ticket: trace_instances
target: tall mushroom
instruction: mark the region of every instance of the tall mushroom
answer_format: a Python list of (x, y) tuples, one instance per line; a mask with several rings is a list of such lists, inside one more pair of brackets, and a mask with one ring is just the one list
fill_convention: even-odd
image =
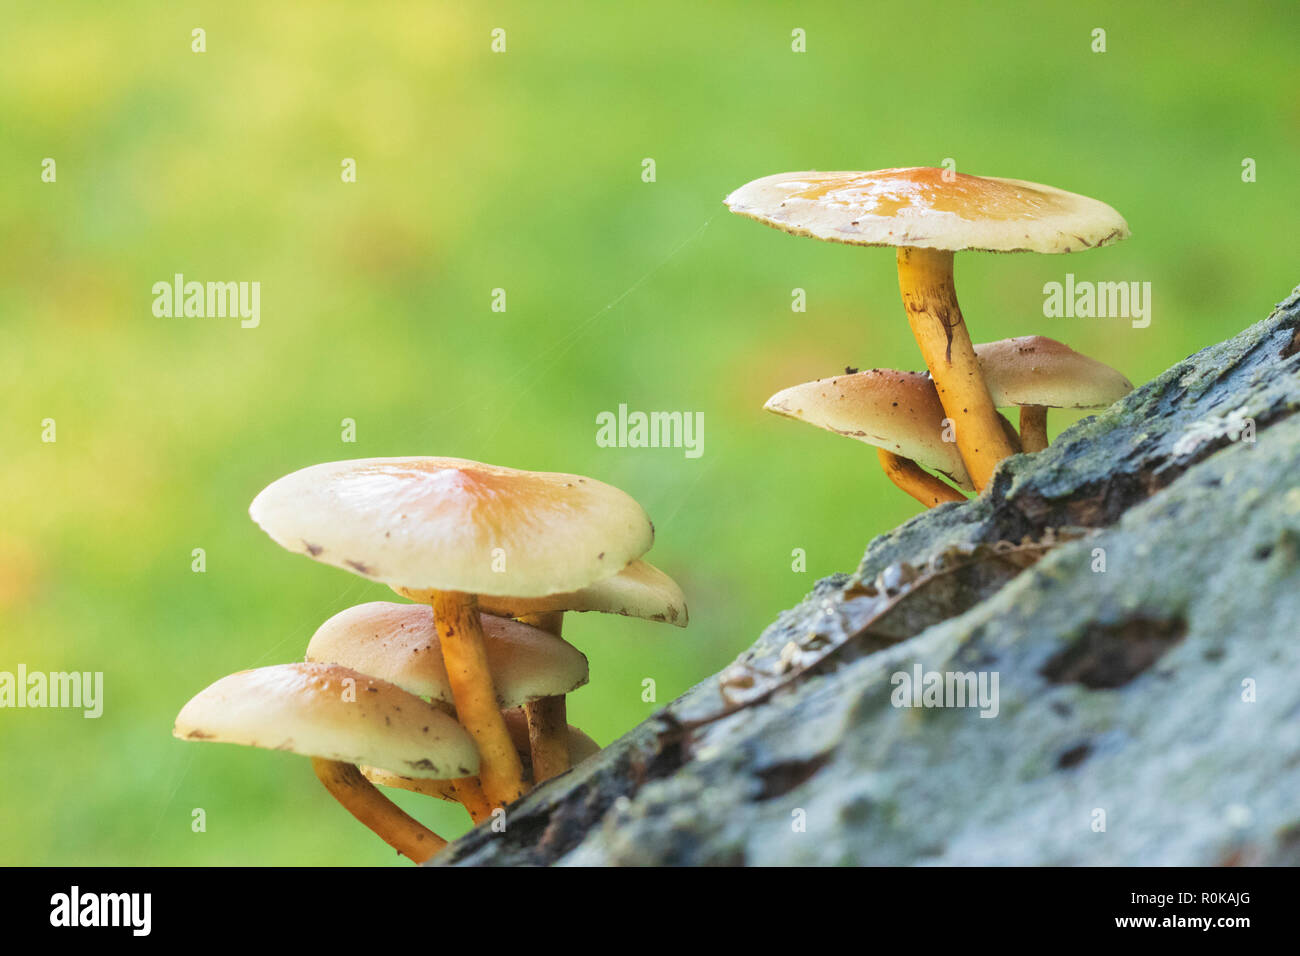
[[(514, 617), (558, 636), (561, 632), (564, 612), (600, 612), (635, 617), (687, 627), (688, 612), (684, 594), (678, 584), (664, 572), (645, 561), (635, 560), (616, 574), (578, 591), (536, 597), (496, 596), (481, 598), (480, 607), (492, 613)], [(570, 754), (565, 742), (564, 730), (567, 726), (567, 701), (562, 693), (529, 701), (524, 706), (528, 724), (534, 782), (539, 783), (565, 772), (570, 767)], [(419, 596), (407, 593), (408, 597), (419, 600)]]
[(377, 766), (409, 777), (441, 779), (470, 776), (478, 768), (479, 756), (470, 737), (452, 717), (394, 685), (342, 666), (300, 662), (242, 671), (220, 679), (193, 697), (179, 712), (172, 734), (180, 739), (232, 743), (311, 756), (313, 769), (324, 786), (350, 813), (401, 854), (420, 864), (444, 847), (447, 842), (404, 813), (361, 774), (356, 765)]
[(479, 746), (483, 789), (493, 806), (508, 804), (523, 793), (522, 766), (497, 705), (477, 607), (478, 595), (540, 595), (576, 590), (615, 573), (650, 548), (654, 531), (642, 508), (625, 492), (589, 478), (573, 475), (523, 471), (454, 458), (411, 457), (366, 459), (314, 465), (281, 478), (260, 492), (249, 510), (254, 520), (280, 545), (378, 582), (428, 592), (459, 718)]
[(1114, 368), (1080, 353), (1058, 341), (1042, 336), (1024, 336), (975, 345), (974, 349), (994, 403), (999, 407), (1018, 406), (1020, 411), (1020, 437), (1025, 452), (1036, 452), (1048, 447), (1046, 422), (1048, 407), (1089, 409), (1109, 406), (1133, 390), (1133, 384)]
[(921, 466), (941, 473), (960, 488), (971, 489), (970, 478), (954, 443), (946, 439), (945, 413), (930, 378), (923, 373), (878, 369), (871, 369), (792, 386), (769, 397), (763, 408), (776, 414), (803, 422), (876, 446), (884, 472), (899, 487), (929, 508), (948, 501), (965, 501), (966, 497), (937, 477), (922, 470)]
[[(306, 659), (343, 665), (375, 676), (436, 703), (454, 704), (454, 694), (429, 605), (371, 602), (346, 609), (326, 621), (313, 635), (306, 652)], [(586, 656), (571, 645), (543, 630), (506, 617), (479, 613), (485, 656), (493, 683), (498, 711), (527, 705), (531, 702), (571, 692), (589, 680)], [(475, 780), (451, 781), (476, 823), (490, 813), (491, 807), (480, 801)]]
[(998, 461), (1012, 453), (981, 372), (955, 292), (952, 253), (967, 250), (1062, 253), (1105, 245), (1129, 236), (1127, 222), (1110, 206), (1089, 198), (1032, 182), (968, 175), (935, 168), (915, 167), (859, 172), (794, 172), (765, 177), (742, 186), (724, 200), (732, 211), (793, 234), (846, 244), (896, 247), (900, 291), (909, 322), (948, 418), (953, 421), (958, 449), (977, 490), (984, 490)]

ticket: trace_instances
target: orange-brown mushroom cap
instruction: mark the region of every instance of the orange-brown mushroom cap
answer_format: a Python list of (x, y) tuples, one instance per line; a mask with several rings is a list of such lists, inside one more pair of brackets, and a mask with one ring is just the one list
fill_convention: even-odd
[[(430, 605), (372, 602), (346, 609), (323, 623), (309, 642), (306, 660), (339, 664), (379, 677), (409, 692), (450, 704), (454, 700)], [(538, 628), (502, 617), (480, 614), (485, 648), (499, 707), (503, 709), (545, 697), (568, 693), (588, 682), (587, 657), (566, 641)]]
[(575, 590), (612, 575), (650, 548), (654, 530), (640, 505), (621, 490), (590, 478), (566, 474), (523, 471), (452, 458), (413, 457), (367, 459), (320, 464), (299, 470), (272, 483), (255, 498), (249, 510), (254, 520), (281, 546), (391, 586), (480, 594), (536, 596)]
[(959, 486), (970, 490), (971, 482), (955, 443), (944, 440), (946, 416), (930, 377), (925, 374), (876, 368), (792, 386), (775, 394), (763, 406), (768, 410), (890, 451), (943, 474)]
[(1109, 406), (1132, 391), (1133, 384), (1116, 369), (1076, 351), (1058, 341), (1042, 336), (1023, 336), (973, 346), (990, 392), (996, 406), (1038, 406), (1064, 408), (1099, 408)]
[(752, 181), (731, 193), (724, 201), (731, 211), (793, 234), (847, 244), (920, 248), (951, 251), (972, 250), (1011, 252), (1065, 253), (1108, 244), (1129, 237), (1129, 228), (1121, 215), (1105, 203), (1043, 184), (1004, 178), (975, 176), (931, 167), (910, 167), (867, 171), (805, 171), (776, 174)]

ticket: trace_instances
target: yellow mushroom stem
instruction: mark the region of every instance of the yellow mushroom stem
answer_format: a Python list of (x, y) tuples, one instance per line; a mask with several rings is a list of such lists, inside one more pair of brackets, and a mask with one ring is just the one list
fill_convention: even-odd
[(348, 763), (312, 757), (312, 765), (317, 777), (334, 798), (358, 820), (401, 854), (416, 863), (423, 863), (445, 847), (448, 842), (404, 812), (364, 777), (356, 766)]
[(878, 454), (881, 465), (885, 473), (894, 484), (927, 507), (933, 507), (946, 502), (963, 502), (967, 500), (965, 496), (939, 478), (923, 470), (913, 461), (880, 448)]
[(433, 616), (459, 721), (473, 737), (480, 754), (480, 781), (488, 802), (493, 806), (504, 806), (519, 798), (524, 791), (522, 764), (510, 738), (504, 719), (501, 714), (488, 664), (476, 596), (455, 591), (434, 591), (432, 597)]
[(493, 808), (487, 801), (477, 777), (470, 777), (451, 779), (409, 778), (374, 768), (367, 768), (365, 774), (372, 783), (397, 787), (413, 792), (465, 806), (476, 824), (491, 818)]
[(1020, 438), (1024, 452), (1029, 453), (1040, 451), (1048, 448), (1047, 421), (1047, 407), (1039, 405), (1025, 405), (1020, 407)]
[(435, 781), (446, 785), (446, 799), (460, 803), (465, 807), (476, 825), (490, 818), (493, 807), (483, 790), (478, 777), (465, 777), (446, 781)]
[[(528, 727), (534, 783), (539, 784), (570, 769), (566, 696), (558, 695), (538, 699), (523, 705)], [(562, 631), (563, 611), (554, 611), (523, 615), (517, 619), (559, 637)]]
[(915, 337), (935, 385), (947, 418), (953, 423), (957, 447), (977, 492), (985, 489), (998, 462), (1014, 453), (1005, 435), (977, 359), (955, 294), (952, 251), (899, 247), (897, 257), (900, 292)]

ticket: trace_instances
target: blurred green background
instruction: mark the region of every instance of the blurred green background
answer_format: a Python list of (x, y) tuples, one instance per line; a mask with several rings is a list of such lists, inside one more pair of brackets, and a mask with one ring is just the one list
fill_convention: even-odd
[[(0, 28), (0, 501), (0, 669), (104, 671), (105, 713), (96, 721), (70, 710), (0, 710), (0, 864), (400, 864), (397, 857), (328, 798), (302, 757), (172, 740), (173, 715), (192, 693), (234, 669), (299, 659), (315, 626), (346, 605), (390, 596), (384, 588), (280, 550), (247, 519), (248, 501), (272, 479), (315, 461), (432, 453), (593, 476), (626, 489), (646, 506), (659, 531), (650, 559), (682, 582), (692, 603), (689, 630), (592, 616), (570, 617), (565, 633), (591, 657), (592, 682), (570, 699), (571, 719), (605, 744), (729, 660), (822, 575), (852, 569), (869, 539), (919, 510), (885, 480), (869, 447), (763, 413), (763, 400), (781, 387), (855, 367), (919, 365), (899, 301), (892, 252), (798, 240), (727, 214), (720, 199), (745, 181), (781, 170), (956, 164), (959, 171), (1041, 181), (1106, 200), (1129, 218), (1132, 240), (1072, 257), (966, 255), (957, 262), (962, 302), (976, 341), (1043, 332), (1119, 367), (1136, 382), (1259, 319), (1300, 280), (1295, 244), (1300, 136), (1296, 3), (679, 3), (6, 3)], [(154, 318), (151, 285), (179, 271), (191, 279), (261, 281), (262, 326), (241, 330), (237, 320)], [(1043, 284), (1071, 271), (1080, 279), (1152, 281), (1154, 322), (1042, 318)], [(597, 448), (595, 416), (622, 403), (633, 409), (704, 411), (704, 451)], [(402, 794), (396, 799), (448, 837), (468, 826), (456, 807)], [(358, 183), (340, 182), (342, 158), (357, 159)], [(57, 160), (57, 183), (40, 182), (42, 158)], [(207, 53), (191, 53), (192, 28), (206, 29)], [(791, 312), (791, 289), (806, 289), (807, 313)], [(207, 573), (191, 572), (191, 549), (206, 549)], [(507, 289), (507, 312), (490, 310), (492, 289)], [(658, 704), (641, 701), (645, 677), (658, 682)], [(1258, 182), (1242, 183), (1243, 158), (1257, 160)], [(341, 442), (342, 419), (356, 419), (357, 443)], [(506, 53), (491, 52), (490, 31), (506, 29)], [(40, 441), (44, 418), (57, 420), (57, 443)], [(207, 832), (191, 832), (194, 807), (207, 811)], [(791, 52), (793, 29), (806, 30), (807, 53)], [(1107, 52), (1091, 52), (1095, 27), (1107, 30)], [(807, 572), (791, 571), (794, 548), (806, 549)], [(641, 181), (644, 158), (656, 160), (656, 182)]]

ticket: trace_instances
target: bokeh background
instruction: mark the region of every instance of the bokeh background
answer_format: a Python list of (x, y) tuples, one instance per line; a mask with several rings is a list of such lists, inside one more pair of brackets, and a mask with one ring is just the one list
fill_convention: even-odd
[[(641, 680), (656, 680), (660, 705), (726, 663), (823, 574), (853, 569), (868, 540), (918, 511), (878, 470), (872, 448), (765, 414), (760, 405), (776, 389), (855, 366), (917, 367), (889, 252), (798, 240), (727, 214), (720, 199), (748, 179), (790, 169), (956, 164), (960, 171), (1037, 180), (1106, 200), (1129, 218), (1132, 240), (1072, 257), (964, 255), (957, 264), (963, 305), (976, 341), (1043, 332), (1117, 366), (1136, 382), (1263, 317), (1298, 281), (1300, 7), (1293, 3), (697, 3), (7, 3), (0, 28), (0, 669), (104, 671), (105, 715), (89, 721), (76, 711), (0, 710), (0, 864), (401, 864), (324, 793), (301, 757), (172, 740), (172, 717), (189, 695), (231, 670), (298, 659), (317, 624), (349, 604), (389, 597), (384, 588), (280, 550), (247, 519), (247, 503), (271, 479), (319, 460), (428, 453), (591, 475), (626, 489), (643, 503), (659, 528), (651, 559), (683, 583), (692, 604), (688, 631), (615, 618), (571, 617), (565, 633), (591, 657), (592, 683), (571, 698), (570, 718), (605, 744), (651, 713)], [(262, 326), (243, 330), (235, 319), (156, 319), (150, 287), (179, 271), (191, 279), (261, 281)], [(1153, 283), (1153, 324), (1140, 331), (1119, 319), (1044, 319), (1042, 286), (1071, 271), (1080, 279)], [(595, 416), (618, 407), (705, 412), (704, 453), (596, 447)], [(457, 808), (399, 793), (398, 801), (449, 837), (467, 828)], [(57, 159), (57, 183), (40, 182), (42, 158)], [(341, 182), (342, 158), (357, 159), (358, 183)], [(207, 53), (191, 53), (192, 28), (206, 29)], [(506, 53), (491, 52), (490, 31), (506, 29)], [(507, 289), (507, 312), (491, 311), (492, 289)], [(40, 441), (44, 418), (57, 420), (57, 443)], [(807, 312), (791, 312), (792, 289), (806, 289)], [(206, 549), (207, 572), (191, 572), (192, 549)], [(356, 420), (356, 444), (341, 442), (343, 418)], [(1245, 157), (1257, 161), (1257, 183), (1241, 181)], [(806, 30), (806, 53), (791, 51), (793, 29)], [(191, 810), (202, 807), (208, 829), (192, 833)], [(1096, 27), (1107, 30), (1105, 54), (1091, 51)], [(642, 182), (642, 159), (655, 159), (656, 182)], [(793, 549), (806, 550), (807, 571), (792, 571)]]

